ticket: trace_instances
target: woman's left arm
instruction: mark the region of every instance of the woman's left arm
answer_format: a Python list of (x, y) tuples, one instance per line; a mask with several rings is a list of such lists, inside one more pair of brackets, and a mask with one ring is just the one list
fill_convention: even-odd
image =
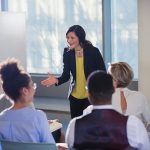
[(95, 51), (95, 56), (94, 61), (95, 59), (95, 64), (99, 70), (107, 71), (106, 70), (106, 69), (104, 61), (102, 56), (98, 48), (96, 48)]

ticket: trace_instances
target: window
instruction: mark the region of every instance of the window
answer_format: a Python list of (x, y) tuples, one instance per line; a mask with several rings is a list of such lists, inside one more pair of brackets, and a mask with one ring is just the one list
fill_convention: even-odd
[(91, 42), (102, 51), (102, 1), (100, 0), (42, 0), (8, 0), (8, 11), (19, 12), (24, 12), (26, 13), (27, 49), (27, 65), (29, 73), (47, 73), (48, 71), (54, 74), (60, 74), (62, 70), (62, 63), (63, 49), (67, 46), (65, 34), (69, 27), (75, 24), (80, 24), (85, 30), (87, 34), (87, 39), (91, 41)]
[[(138, 77), (138, 38), (137, 7), (137, 0), (83, 0), (17, 0), (6, 0), (9, 2), (5, 3), (5, 8), (8, 8), (8, 11), (19, 12), (25, 12), (26, 14), (27, 56), (27, 61), (28, 71), (32, 73), (47, 73), (48, 71), (55, 74), (60, 74), (62, 71), (62, 60), (63, 48), (67, 46), (65, 35), (68, 28), (69, 27), (74, 24), (79, 24), (83, 26), (87, 34), (87, 39), (89, 40), (102, 51), (103, 48), (105, 63), (110, 62), (125, 61), (129, 63), (133, 69), (134, 73), (134, 78), (137, 79)], [(103, 30), (103, 42), (102, 39), (102, 23), (104, 23), (105, 30)], [(105, 5), (106, 10), (102, 13), (102, 9)], [(102, 15), (104, 16), (103, 21), (102, 20)], [(3, 0), (2, 3), (7, 2)], [(102, 7), (102, 1), (104, 5)], [(105, 23), (105, 18), (107, 20)]]
[(133, 69), (134, 73), (134, 78), (137, 79), (138, 77), (138, 32), (137, 11), (137, 0), (111, 0), (111, 42), (112, 60), (113, 62), (120, 61), (124, 61), (129, 63)]

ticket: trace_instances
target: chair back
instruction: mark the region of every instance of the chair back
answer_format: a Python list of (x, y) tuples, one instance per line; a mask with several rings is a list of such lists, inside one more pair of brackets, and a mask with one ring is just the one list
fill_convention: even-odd
[(1, 141), (1, 144), (2, 150), (57, 150), (56, 146), (55, 144), (45, 143), (24, 143), (20, 142), (4, 141), (5, 140)]

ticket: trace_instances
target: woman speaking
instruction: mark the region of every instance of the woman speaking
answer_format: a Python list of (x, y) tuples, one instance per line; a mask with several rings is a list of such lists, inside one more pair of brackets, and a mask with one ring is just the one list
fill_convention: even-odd
[(70, 76), (72, 76), (69, 91), (70, 110), (71, 114), (71, 118), (73, 118), (82, 115), (83, 111), (89, 104), (87, 96), (86, 87), (85, 89), (86, 83), (87, 77), (88, 77), (90, 73), (96, 70), (102, 70), (106, 71), (105, 65), (102, 57), (100, 52), (98, 48), (94, 47), (90, 41), (86, 40), (86, 34), (83, 28), (79, 25), (72, 25), (68, 30), (66, 34), (66, 38), (69, 45), (69, 48), (64, 48), (63, 61), (63, 72), (61, 76), (57, 78), (53, 75), (49, 75), (49, 77), (41, 82), (43, 86), (50, 86), (54, 84), (57, 86), (62, 84), (66, 82), (70, 79)]

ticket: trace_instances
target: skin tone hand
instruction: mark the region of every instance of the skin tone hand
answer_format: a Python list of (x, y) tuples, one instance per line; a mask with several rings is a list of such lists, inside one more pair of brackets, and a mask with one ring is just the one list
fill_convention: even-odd
[(54, 75), (50, 74), (48, 74), (48, 78), (44, 80), (41, 81), (41, 83), (43, 86), (47, 86), (48, 87), (57, 83), (58, 83), (58, 81)]
[(57, 150), (70, 150), (68, 148), (58, 145)]

